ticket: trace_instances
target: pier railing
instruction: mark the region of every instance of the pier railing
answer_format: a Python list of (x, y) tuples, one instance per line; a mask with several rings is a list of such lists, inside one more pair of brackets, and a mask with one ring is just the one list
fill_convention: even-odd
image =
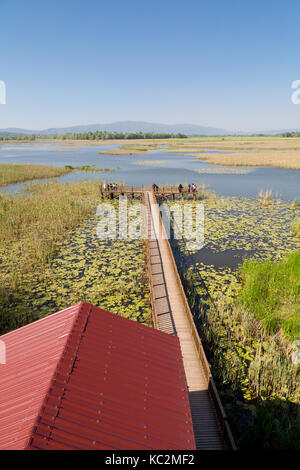
[[(197, 350), (198, 356), (203, 368), (206, 379), (209, 392), (212, 400), (214, 404), (224, 441), (228, 449), (236, 450), (236, 446), (234, 440), (228, 421), (226, 413), (220, 399), (218, 391), (211, 373), (211, 370), (200, 338), (193, 317), (181, 280), (171, 246), (167, 239), (167, 247), (176, 279), (179, 291), (181, 294), (185, 309), (186, 317), (188, 319), (191, 335)], [(161, 232), (166, 237), (165, 230), (161, 216), (159, 220)]]

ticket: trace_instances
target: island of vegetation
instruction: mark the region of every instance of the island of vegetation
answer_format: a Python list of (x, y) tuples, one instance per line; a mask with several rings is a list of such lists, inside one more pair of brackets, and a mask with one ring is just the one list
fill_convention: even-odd
[(11, 184), (38, 179), (49, 178), (57, 177), (70, 172), (73, 169), (66, 167), (61, 167), (46, 165), (38, 165), (16, 164), (4, 164), (0, 163), (0, 186), (5, 186)]
[(0, 135), (0, 143), (36, 143), (40, 142), (57, 144), (68, 146), (100, 145), (118, 143), (121, 147), (111, 150), (99, 151), (100, 154), (125, 155), (143, 154), (148, 151), (170, 152), (190, 154), (194, 157), (217, 166), (247, 166), (251, 167), (271, 166), (296, 170), (300, 170), (300, 140), (297, 134), (286, 136), (282, 135), (274, 136), (247, 136), (209, 137), (188, 137), (183, 134), (126, 133), (113, 133), (97, 131), (96, 132), (76, 133), (45, 135), (4, 134)]
[(12, 184), (35, 180), (39, 179), (39, 180), (58, 177), (71, 172), (75, 171), (96, 173), (100, 172), (101, 173), (114, 172), (115, 168), (99, 168), (88, 165), (82, 165), (78, 166), (66, 165), (62, 167), (44, 165), (16, 164), (4, 164), (0, 163), (0, 186), (5, 186)]

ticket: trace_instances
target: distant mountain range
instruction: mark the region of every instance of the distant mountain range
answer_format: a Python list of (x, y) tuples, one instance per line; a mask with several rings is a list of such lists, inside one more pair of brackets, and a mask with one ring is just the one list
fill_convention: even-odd
[(0, 129), (0, 134), (39, 134), (43, 135), (52, 134), (62, 134), (72, 132), (76, 133), (85, 132), (105, 131), (112, 132), (139, 132), (168, 133), (173, 134), (182, 133), (189, 136), (196, 135), (203, 135), (207, 136), (218, 135), (227, 135), (231, 132), (221, 129), (191, 124), (177, 124), (173, 125), (156, 123), (151, 123), (139, 121), (121, 121), (105, 124), (100, 124), (82, 125), (59, 128), (51, 128), (43, 130), (33, 130), (14, 128)]
[(137, 132), (168, 133), (173, 134), (182, 133), (189, 136), (214, 136), (237, 135), (245, 135), (258, 134), (273, 135), (285, 132), (300, 132), (300, 129), (291, 129), (266, 131), (248, 132), (239, 132), (210, 127), (191, 124), (170, 124), (152, 123), (140, 121), (121, 121), (105, 124), (100, 124), (82, 125), (59, 128), (51, 128), (43, 130), (32, 130), (17, 128), (0, 129), (0, 134), (38, 134), (42, 135), (72, 133), (103, 131), (112, 132)]

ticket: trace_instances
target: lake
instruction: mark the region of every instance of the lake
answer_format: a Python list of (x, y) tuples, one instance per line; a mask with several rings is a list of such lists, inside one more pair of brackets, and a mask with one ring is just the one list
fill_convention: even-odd
[[(220, 171), (220, 166), (208, 164), (204, 161), (194, 158), (192, 154), (184, 155), (178, 152), (164, 152), (165, 148), (136, 155), (120, 155), (98, 154), (99, 151), (117, 150), (121, 144), (64, 146), (50, 143), (52, 144), (38, 144), (0, 145), (0, 163), (40, 164), (60, 166), (69, 165), (75, 166), (88, 165), (100, 168), (114, 168), (115, 172), (99, 173), (75, 172), (62, 176), (56, 179), (61, 182), (100, 178), (109, 182), (116, 181), (130, 185), (151, 185), (155, 183), (159, 185), (196, 183), (197, 185), (206, 184), (219, 195), (230, 196), (256, 197), (261, 189), (266, 190), (271, 189), (274, 196), (287, 200), (300, 199), (300, 171), (268, 167), (232, 167), (232, 171), (245, 170), (244, 174), (209, 174), (210, 169)], [(0, 192), (6, 192), (11, 193), (22, 190), (24, 183), (0, 187)], [(136, 163), (145, 160), (149, 160), (151, 164), (137, 164)], [(210, 149), (205, 152), (216, 153), (221, 152)], [(152, 164), (151, 161), (164, 161), (160, 164)], [(226, 171), (230, 171), (231, 167), (226, 167)], [(205, 171), (201, 174), (195, 170)]]

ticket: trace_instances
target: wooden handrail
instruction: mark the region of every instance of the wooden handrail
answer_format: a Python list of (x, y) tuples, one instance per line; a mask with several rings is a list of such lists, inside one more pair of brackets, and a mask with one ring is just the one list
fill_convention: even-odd
[[(146, 232), (145, 240), (144, 240), (146, 248), (147, 256), (147, 270), (149, 283), (150, 291), (150, 296), (151, 306), (153, 325), (155, 329), (158, 329), (158, 320), (156, 307), (154, 293), (154, 287), (152, 277), (151, 267), (150, 256), (150, 252), (148, 235)], [(144, 211), (144, 223), (145, 229), (148, 227), (149, 221), (146, 221), (146, 215)], [(145, 193), (143, 192), (142, 194), (142, 198), (144, 207), (145, 207)]]
[[(177, 284), (181, 293), (185, 308), (186, 315), (188, 320), (192, 335), (200, 361), (203, 367), (207, 383), (209, 393), (214, 403), (224, 440), (228, 448), (235, 450), (237, 449), (229, 424), (227, 416), (221, 401), (213, 378), (211, 372), (210, 366), (207, 360), (207, 358), (192, 315), (178, 271), (174, 256), (168, 238), (167, 239), (165, 228), (161, 216), (159, 218), (159, 222), (161, 229), (161, 235), (166, 238), (167, 246), (175, 274)], [(156, 197), (155, 199), (157, 204)]]

